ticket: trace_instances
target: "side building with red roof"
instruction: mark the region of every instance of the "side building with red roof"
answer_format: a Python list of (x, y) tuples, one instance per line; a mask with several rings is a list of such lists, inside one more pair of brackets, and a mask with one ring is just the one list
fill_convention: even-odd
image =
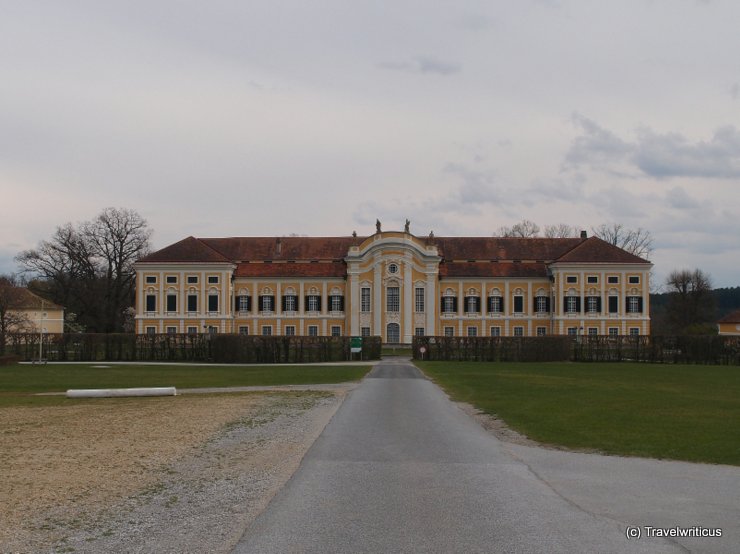
[(140, 259), (137, 263), (136, 326), (137, 333), (239, 333), (257, 335), (380, 336), (385, 343), (410, 343), (414, 335), (481, 336), (604, 335), (649, 335), (649, 275), (652, 264), (596, 237), (558, 238), (440, 237), (418, 237), (407, 231), (378, 232), (368, 237), (270, 237), (206, 238), (189, 237)]

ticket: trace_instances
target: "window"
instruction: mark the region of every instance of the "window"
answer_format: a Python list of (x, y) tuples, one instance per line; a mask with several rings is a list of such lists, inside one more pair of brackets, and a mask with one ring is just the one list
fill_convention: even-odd
[(576, 327), (568, 327), (567, 330), (567, 334), (570, 336), (575, 336), (579, 333), (576, 331), (578, 331)]
[(284, 295), (282, 301), (282, 310), (285, 312), (293, 312), (297, 311), (297, 295)]
[(467, 336), (470, 337), (476, 337), (478, 333), (476, 332), (478, 331), (477, 327), (473, 326), (469, 326), (468, 328), (467, 326)]
[(400, 325), (397, 323), (389, 323), (387, 326), (387, 343), (400, 343)]
[(208, 312), (218, 312), (219, 308), (219, 294), (208, 294)]
[(284, 329), (284, 335), (287, 336), (294, 336), (296, 333), (296, 329), (294, 325), (286, 325)]
[(210, 335), (214, 335), (218, 333), (218, 328), (215, 326), (208, 326), (208, 332)]
[(494, 326), (490, 328), (490, 336), (494, 337), (498, 337), (501, 336), (501, 327), (499, 326)]
[(172, 335), (177, 333), (177, 327), (175, 326), (167, 326), (166, 329), (167, 334)]
[(457, 309), (457, 298), (453, 296), (449, 295), (442, 298), (442, 313), (456, 313)]
[(318, 326), (314, 325), (310, 325), (309, 327), (308, 325), (308, 336), (318, 336)]
[(480, 296), (465, 296), (465, 313), (480, 313)]
[(503, 298), (500, 296), (491, 296), (488, 300), (488, 313), (503, 313)]
[(576, 276), (570, 275), (566, 277), (566, 283), (571, 284), (577, 284), (578, 282), (578, 277)]
[(187, 276), (187, 284), (197, 284), (198, 282), (198, 276), (189, 275), (191, 276)]
[(515, 297), (514, 295), (514, 310), (513, 308), (514, 313), (523, 313), (524, 309), (523, 310), (524, 304), (524, 297), (520, 295), (516, 295)]
[(177, 295), (173, 294), (167, 294), (166, 299), (166, 311), (169, 312), (176, 312), (177, 310)]
[(344, 297), (340, 295), (330, 295), (329, 300), (330, 310), (333, 312), (344, 312)]
[(539, 336), (546, 336), (547, 332), (547, 331), (546, 327), (544, 327), (540, 326), (536, 328), (536, 335)]
[(156, 284), (157, 282), (157, 277), (155, 276), (146, 276), (145, 279), (145, 283), (148, 284)]
[(239, 326), (238, 331), (240, 335), (248, 335), (249, 333), (249, 327), (247, 326)]
[(219, 277), (217, 276), (208, 276), (207, 280), (208, 284), (218, 284), (219, 282)]
[(370, 327), (362, 327), (361, 330), (361, 336), (364, 337), (369, 337), (371, 336), (371, 332)]
[(586, 304), (586, 313), (597, 313), (601, 312), (601, 298), (596, 296), (589, 296), (585, 298)]
[(195, 326), (188, 326), (187, 328), (187, 332), (189, 335), (193, 335), (198, 333), (198, 328)]
[(248, 295), (240, 295), (236, 297), (236, 308), (238, 312), (247, 312), (251, 310), (251, 297)]
[(513, 328), (514, 334), (513, 332), (514, 336), (523, 336), (524, 334), (524, 328), (521, 326), (516, 326)]
[(342, 336), (341, 335), (341, 327), (339, 326), (331, 326), (331, 336), (336, 337)]
[(629, 276), (628, 279), (628, 283), (631, 284), (639, 284), (640, 282), (640, 277), (638, 276)]
[(639, 336), (640, 334), (640, 329), (636, 327), (633, 327), (629, 329), (629, 334), (632, 336)]
[(272, 326), (267, 325), (263, 325), (261, 329), (262, 329), (262, 333), (260, 333), (264, 336), (271, 336), (272, 334)]
[(259, 298), (259, 312), (274, 312), (274, 296), (270, 295), (261, 295)]
[(607, 279), (607, 283), (610, 284), (619, 284), (619, 276), (608, 276)]
[(397, 264), (393, 263), (390, 263), (388, 267), (388, 272), (392, 274), (397, 274), (399, 269)]
[(187, 311), (190, 312), (197, 312), (198, 310), (198, 296), (194, 294), (188, 294), (187, 297)]
[(619, 328), (615, 327), (610, 327), (608, 330), (609, 337), (610, 336), (618, 336), (619, 334)]
[(598, 330), (599, 332), (598, 328), (594, 327), (589, 327), (588, 330), (588, 335), (592, 336), (596, 336), (599, 334)]
[(320, 311), (321, 307), (321, 297), (318, 295), (308, 295), (306, 298), (306, 306), (307, 311), (312, 312), (316, 312)]
[(155, 312), (156, 310), (156, 295), (146, 295), (146, 312)]
[(166, 283), (169, 284), (176, 284), (177, 282), (177, 276), (166, 276)]
[(574, 296), (565, 296), (564, 301), (565, 313), (580, 313), (580, 297)]
[(550, 311), (550, 299), (548, 296), (544, 296), (540, 295), (540, 296), (535, 297), (535, 313), (546, 313)]
[(587, 284), (598, 284), (598, 276), (592, 276), (587, 276)]
[(146, 334), (149, 335), (155, 335), (156, 333), (156, 327), (152, 326), (147, 326), (146, 329)]
[(367, 313), (371, 311), (371, 307), (370, 288), (368, 287), (361, 287), (361, 312)]
[(421, 327), (417, 327), (416, 329), (415, 327), (415, 336), (420, 337), (426, 336), (425, 335), (425, 328)]
[(387, 312), (400, 312), (400, 291), (399, 287), (387, 287)]
[(634, 296), (627, 296), (626, 299), (626, 308), (627, 313), (642, 313), (643, 309), (642, 301), (642, 297)]
[(609, 313), (611, 314), (618, 313), (619, 311), (619, 297), (617, 296), (609, 296), (608, 301), (609, 307), (608, 305)]
[(415, 313), (423, 313), (425, 310), (425, 289), (418, 286), (415, 290)]
[(445, 326), (447, 327), (444, 327), (444, 336), (449, 337), (453, 337), (454, 335), (454, 327), (449, 326)]

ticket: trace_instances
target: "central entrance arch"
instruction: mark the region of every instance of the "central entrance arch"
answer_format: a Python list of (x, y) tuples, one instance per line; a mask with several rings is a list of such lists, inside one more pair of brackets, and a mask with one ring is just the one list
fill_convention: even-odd
[(389, 343), (395, 344), (400, 343), (400, 325), (397, 323), (389, 323), (387, 326), (386, 341)]

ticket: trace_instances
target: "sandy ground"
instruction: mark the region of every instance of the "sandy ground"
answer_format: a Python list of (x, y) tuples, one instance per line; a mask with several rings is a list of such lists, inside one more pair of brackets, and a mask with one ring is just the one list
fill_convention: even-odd
[(304, 454), (337, 409), (350, 386), (323, 391), (260, 392), (131, 399), (96, 399), (66, 406), (1, 408), (0, 416), (0, 552), (228, 552), (246, 528), (298, 466)]

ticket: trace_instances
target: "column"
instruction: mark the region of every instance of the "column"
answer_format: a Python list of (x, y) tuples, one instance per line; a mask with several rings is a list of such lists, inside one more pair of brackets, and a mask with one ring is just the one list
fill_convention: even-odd
[(403, 295), (403, 318), (402, 341), (407, 344), (411, 343), (414, 331), (413, 326), (414, 300), (415, 291), (412, 281), (412, 263), (408, 261), (404, 261), (404, 275), (402, 295)]

